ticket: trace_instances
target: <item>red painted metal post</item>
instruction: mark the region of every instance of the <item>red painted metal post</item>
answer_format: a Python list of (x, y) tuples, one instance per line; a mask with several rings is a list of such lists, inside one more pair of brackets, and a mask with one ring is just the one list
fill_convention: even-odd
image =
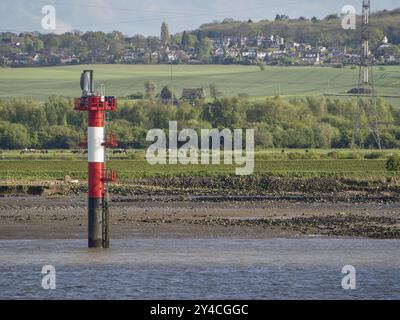
[(104, 162), (105, 158), (104, 135), (104, 110), (96, 110), (94, 111), (89, 111), (88, 128), (88, 209), (88, 219), (89, 223), (88, 238), (88, 244), (90, 248), (97, 248), (102, 247), (102, 235), (103, 225), (102, 212), (104, 197)]

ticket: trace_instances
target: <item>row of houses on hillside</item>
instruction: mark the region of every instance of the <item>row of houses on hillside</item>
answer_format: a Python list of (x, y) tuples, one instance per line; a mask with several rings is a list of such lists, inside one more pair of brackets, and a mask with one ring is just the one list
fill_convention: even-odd
[[(356, 50), (350, 50), (345, 47), (328, 47), (297, 42), (292, 40), (288, 40), (279, 35), (264, 35), (260, 34), (253, 36), (225, 36), (210, 38), (211, 47), (206, 57), (200, 55), (198, 46), (186, 46), (179, 44), (161, 44), (160, 40), (151, 46), (145, 44), (135, 45), (126, 38), (126, 44), (117, 55), (110, 53), (109, 48), (91, 51), (85, 55), (73, 54), (67, 49), (59, 49), (55, 51), (44, 48), (36, 51), (32, 49), (24, 49), (21, 43), (25, 40), (21, 37), (5, 37), (0, 39), (0, 50), (2, 45), (7, 46), (8, 50), (0, 51), (0, 65), (7, 66), (17, 66), (55, 65), (88, 63), (98, 63), (151, 64), (171, 63), (178, 64), (198, 64), (203, 63), (226, 64), (257, 64), (262, 63), (270, 65), (316, 65), (339, 64), (345, 65), (356, 64), (360, 63), (360, 53)], [(389, 43), (388, 38), (384, 37), (381, 44), (375, 49), (371, 53), (378, 62), (383, 64), (390, 63), (400, 63), (400, 48)]]

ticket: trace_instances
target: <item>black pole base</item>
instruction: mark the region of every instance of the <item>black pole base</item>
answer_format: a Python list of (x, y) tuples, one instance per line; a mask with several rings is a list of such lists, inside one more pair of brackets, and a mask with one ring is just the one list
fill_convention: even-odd
[(89, 198), (88, 205), (88, 248), (102, 248), (103, 240), (102, 242), (103, 219), (102, 215), (103, 209), (103, 198)]

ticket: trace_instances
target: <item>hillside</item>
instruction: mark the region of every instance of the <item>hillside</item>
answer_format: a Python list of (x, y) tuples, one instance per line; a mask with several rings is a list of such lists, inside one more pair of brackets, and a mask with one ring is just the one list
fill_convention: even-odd
[[(226, 19), (221, 23), (203, 24), (199, 29), (171, 35), (167, 23), (163, 22), (160, 37), (146, 37), (139, 35), (128, 37), (118, 31), (107, 33), (100, 31), (90, 31), (83, 33), (77, 31), (58, 34), (23, 32), (18, 34), (9, 32), (0, 32), (0, 67), (26, 67), (86, 64), (187, 64), (191, 65), (206, 64), (283, 65), (309, 66), (316, 65), (358, 65), (359, 59), (360, 26), (357, 30), (343, 30), (341, 20), (338, 16), (332, 14), (321, 20), (314, 18), (308, 19), (304, 17), (292, 19), (284, 15), (277, 15), (275, 21), (242, 22)], [(376, 12), (371, 19), (371, 52), (379, 65), (389, 65), (400, 64), (400, 9), (396, 10)]]
[[(343, 46), (357, 47), (359, 43), (359, 30), (348, 30), (344, 31), (341, 26), (341, 21), (339, 17), (335, 18), (333, 14), (321, 20), (317, 19), (307, 19), (305, 18), (291, 19), (282, 18), (283, 21), (270, 21), (266, 20), (257, 22), (249, 22), (232, 21), (228, 19), (221, 23), (216, 23), (204, 24), (197, 30), (193, 31), (194, 35), (200, 33), (211, 38), (215, 38), (223, 36), (242, 35), (249, 36), (259, 34), (277, 34), (289, 40), (312, 44), (313, 45), (336, 46), (340, 45)], [(400, 8), (390, 11), (385, 10), (378, 12), (372, 14), (371, 21), (372, 28), (371, 32), (371, 36), (374, 40), (373, 42), (381, 41), (385, 34), (391, 43), (398, 45), (400, 42)], [(358, 17), (358, 24), (360, 21), (360, 17)]]

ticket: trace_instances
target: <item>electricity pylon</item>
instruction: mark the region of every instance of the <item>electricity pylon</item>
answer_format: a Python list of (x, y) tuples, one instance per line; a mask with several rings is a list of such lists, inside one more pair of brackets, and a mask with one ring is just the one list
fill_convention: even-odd
[(377, 99), (374, 84), (373, 70), (374, 58), (370, 50), (370, 0), (363, 0), (362, 15), (361, 42), (361, 47), (357, 95), (357, 100), (356, 113), (352, 138), (352, 147), (357, 144), (361, 145), (360, 129), (361, 111), (364, 110), (368, 122), (368, 126), (379, 149), (382, 149), (379, 127), (379, 117), (377, 109)]

